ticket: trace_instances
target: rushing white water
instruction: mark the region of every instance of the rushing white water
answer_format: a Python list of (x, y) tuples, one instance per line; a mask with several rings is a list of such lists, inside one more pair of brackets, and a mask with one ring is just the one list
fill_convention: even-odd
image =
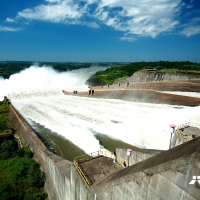
[(116, 138), (133, 145), (144, 148), (167, 149), (169, 144), (170, 131), (169, 124), (173, 123), (177, 125), (188, 122), (198, 122), (200, 119), (200, 107), (181, 107), (166, 105), (139, 103), (128, 102), (119, 100), (97, 99), (93, 99), (81, 97), (59, 95), (55, 96), (45, 97), (26, 99), (14, 100), (14, 105), (16, 106), (26, 119), (30, 119), (35, 121), (56, 132), (65, 137), (81, 148), (86, 152), (92, 152), (100, 149), (99, 143), (93, 134), (100, 133)]
[[(90, 98), (73, 96), (69, 96), (62, 94), (61, 89), (72, 88), (78, 85), (82, 85), (85, 81), (84, 77), (79, 84), (75, 83), (76, 79), (72, 74), (73, 72), (61, 74), (53, 73), (51, 72), (52, 75), (50, 79), (47, 72), (49, 69), (44, 70), (47, 75), (40, 79), (40, 84), (34, 84), (28, 79), (23, 81), (26, 87), (15, 88), (12, 84), (16, 83), (17, 78), (13, 77), (14, 80), (10, 85), (9, 95), (13, 104), (28, 121), (29, 122), (34, 121), (63, 136), (88, 153), (96, 151), (103, 147), (99, 143), (94, 134), (105, 134), (111, 137), (116, 138), (132, 145), (144, 148), (157, 149), (167, 149), (169, 145), (170, 134), (171, 132), (169, 125), (172, 123), (177, 125), (188, 122), (200, 122), (200, 107), (189, 107), (142, 103), (138, 103), (119, 100)], [(34, 87), (27, 87), (26, 81), (32, 83)], [(81, 77), (82, 71), (77, 69), (76, 74)], [(37, 83), (36, 75), (32, 80)], [(87, 86), (82, 86), (82, 88), (88, 89)], [(93, 69), (88, 69), (92, 73)], [(33, 70), (32, 75), (36, 72)], [(26, 75), (31, 76), (28, 72)], [(45, 82), (47, 78), (49, 82)], [(20, 74), (17, 75), (21, 78)], [(65, 78), (59, 78), (64, 76)], [(66, 84), (68, 80), (68, 86)]]
[(41, 67), (34, 65), (18, 73), (10, 76), (9, 80), (7, 79), (4, 80), (1, 76), (0, 79), (0, 98), (3, 99), (3, 96), (9, 96), (9, 98), (23, 98), (26, 96), (30, 97), (31, 96), (35, 96), (54, 95), (59, 94), (62, 89), (64, 89), (71, 92), (72, 90), (85, 91), (89, 88), (84, 84), (87, 79), (93, 74), (98, 71), (106, 69), (108, 67), (102, 67), (98, 66), (94, 67), (80, 69), (67, 72), (59, 73), (50, 67), (47, 66)]

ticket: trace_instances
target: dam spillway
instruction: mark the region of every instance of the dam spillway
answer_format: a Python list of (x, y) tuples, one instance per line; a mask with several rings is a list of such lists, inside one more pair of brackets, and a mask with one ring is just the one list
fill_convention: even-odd
[(81, 149), (87, 153), (97, 151), (104, 148), (100, 143), (98, 136), (104, 135), (117, 140), (122, 141), (134, 146), (151, 149), (167, 149), (169, 144), (170, 132), (169, 123), (182, 124), (189, 121), (193, 122), (200, 121), (200, 107), (192, 107), (176, 106), (157, 104), (150, 104), (130, 102), (120, 100), (106, 99), (91, 99), (84, 97), (68, 96), (61, 93), (57, 95), (42, 96), (36, 97), (32, 96), (29, 98), (13, 98), (12, 103), (31, 125), (38, 123), (70, 141)]

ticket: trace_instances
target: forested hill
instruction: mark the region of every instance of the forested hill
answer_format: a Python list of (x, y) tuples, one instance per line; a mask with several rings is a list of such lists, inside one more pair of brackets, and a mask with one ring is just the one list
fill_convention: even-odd
[(134, 73), (137, 71), (150, 68), (151, 69), (155, 69), (159, 70), (155, 73), (175, 73), (194, 74), (198, 71), (200, 71), (200, 63), (195, 63), (187, 61), (185, 62), (174, 62), (164, 61), (160, 61), (158, 62), (136, 62), (126, 65), (118, 67), (118, 66), (111, 67), (103, 71), (96, 72), (96, 73), (89, 78), (86, 82), (87, 85), (94, 86), (112, 84), (116, 81), (120, 81), (122, 79), (129, 77)]
[(7, 79), (11, 76), (10, 75), (17, 73), (26, 68), (28, 68), (32, 65), (36, 65), (40, 67), (43, 66), (50, 66), (55, 69), (55, 70), (60, 72), (74, 70), (82, 68), (87, 68), (93, 66), (109, 66), (116, 65), (118, 66), (123, 64), (125, 63), (113, 62), (90, 62), (81, 62), (83, 63), (77, 62), (42, 62), (36, 63), (32, 62), (20, 61), (6, 61), (4, 62), (0, 62), (0, 76), (4, 77), (3, 78)]

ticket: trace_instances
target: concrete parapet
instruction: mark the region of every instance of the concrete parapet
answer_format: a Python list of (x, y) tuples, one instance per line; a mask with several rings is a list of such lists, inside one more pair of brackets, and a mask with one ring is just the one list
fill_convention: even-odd
[(117, 157), (119, 157), (121, 161), (126, 163), (127, 166), (129, 162), (129, 166), (133, 165), (146, 159), (158, 154), (159, 153), (163, 151), (161, 150), (157, 150), (143, 149), (137, 148), (133, 149), (130, 155), (130, 157), (127, 156), (127, 149), (125, 148), (116, 148), (116, 153)]

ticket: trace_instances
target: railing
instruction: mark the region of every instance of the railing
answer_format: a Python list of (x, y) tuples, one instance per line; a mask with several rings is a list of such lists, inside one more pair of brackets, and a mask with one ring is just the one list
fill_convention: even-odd
[(187, 135), (183, 134), (183, 133), (180, 129), (176, 129), (176, 132), (182, 137), (188, 141), (192, 139), (193, 138), (189, 135)]
[(191, 126), (191, 127), (195, 127), (200, 129), (200, 124), (189, 122), (188, 123), (182, 124), (178, 126), (177, 125), (177, 129), (179, 129)]
[(81, 156), (75, 157), (74, 161), (75, 161), (79, 163), (92, 159), (92, 156), (91, 156), (87, 154)]
[(79, 165), (79, 164), (77, 160), (74, 160), (74, 165), (82, 179), (83, 180), (86, 187), (89, 187), (93, 184), (92, 183), (85, 173), (84, 173), (82, 169)]
[(200, 129), (200, 125), (196, 123), (188, 122), (189, 123), (182, 124), (178, 126), (177, 127), (176, 132), (182, 137), (188, 141), (192, 139), (194, 139), (189, 135), (185, 135), (180, 129), (188, 127), (195, 127)]
[(112, 153), (108, 151), (104, 151), (100, 150), (101, 151), (97, 151), (90, 154), (86, 154), (81, 156), (76, 157), (74, 160), (74, 165), (77, 170), (79, 174), (83, 180), (86, 187), (90, 187), (92, 184), (91, 180), (89, 178), (85, 172), (84, 172), (82, 168), (79, 164), (90, 160), (95, 158), (96, 157), (103, 156), (107, 157), (114, 158), (114, 157), (113, 153)]
[(125, 168), (124, 164), (120, 157), (118, 155), (117, 157), (117, 161), (123, 169)]
[(114, 159), (114, 156), (112, 152), (100, 150), (101, 151), (97, 151), (90, 154), (91, 157), (95, 157), (102, 156), (109, 157), (113, 159)]

